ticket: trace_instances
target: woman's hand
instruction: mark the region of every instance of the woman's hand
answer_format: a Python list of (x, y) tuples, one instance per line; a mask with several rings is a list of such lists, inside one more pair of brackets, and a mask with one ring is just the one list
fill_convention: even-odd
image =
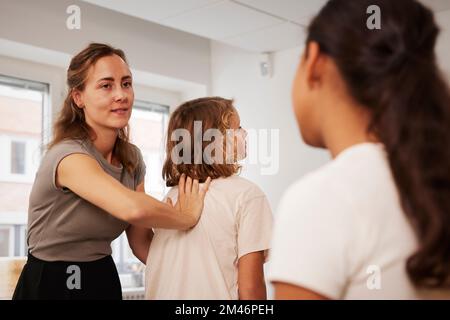
[[(174, 207), (178, 211), (183, 214), (187, 215), (192, 218), (192, 223), (190, 226), (190, 228), (194, 227), (198, 222), (202, 212), (204, 204), (204, 199), (209, 187), (212, 179), (208, 177), (204, 185), (200, 186), (198, 180), (193, 180), (189, 177), (186, 178), (185, 174), (182, 174), (179, 181), (178, 188), (178, 198), (176, 203)], [(170, 198), (168, 198), (168, 203), (171, 204)]]

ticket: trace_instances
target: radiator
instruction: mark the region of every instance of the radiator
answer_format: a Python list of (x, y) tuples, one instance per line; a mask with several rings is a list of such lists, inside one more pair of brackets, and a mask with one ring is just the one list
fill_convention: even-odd
[(130, 288), (122, 289), (122, 296), (123, 300), (144, 300), (145, 296), (145, 291), (144, 287), (139, 287), (141, 288)]

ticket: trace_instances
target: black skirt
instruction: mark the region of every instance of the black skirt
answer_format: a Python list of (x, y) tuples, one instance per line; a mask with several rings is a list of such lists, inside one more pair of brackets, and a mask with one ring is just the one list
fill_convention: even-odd
[(111, 256), (106, 257), (92, 262), (73, 262), (61, 261), (49, 262), (38, 259), (30, 254), (28, 254), (28, 260), (23, 269), (19, 279), (13, 296), (13, 300), (89, 300), (122, 300), (122, 294), (119, 276), (114, 262)]

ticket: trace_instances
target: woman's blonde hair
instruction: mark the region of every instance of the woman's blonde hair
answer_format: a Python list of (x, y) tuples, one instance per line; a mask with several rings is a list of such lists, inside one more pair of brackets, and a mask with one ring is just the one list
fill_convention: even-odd
[[(95, 131), (86, 123), (83, 109), (78, 107), (73, 100), (72, 95), (73, 90), (83, 91), (85, 86), (89, 69), (102, 57), (117, 55), (127, 63), (125, 55), (123, 51), (105, 44), (97, 43), (91, 43), (88, 47), (83, 50), (73, 57), (67, 71), (67, 78), (68, 92), (58, 117), (53, 127), (53, 138), (47, 147), (49, 149), (60, 142), (67, 139), (78, 140), (96, 140)], [(120, 129), (113, 151), (113, 155), (129, 172), (133, 172), (136, 168), (138, 159), (134, 147), (129, 141), (129, 125), (124, 128)]]
[[(185, 163), (175, 164), (171, 156), (173, 148), (177, 145), (177, 141), (172, 141), (171, 137), (174, 130), (181, 129), (185, 129), (189, 131), (191, 140), (191, 146), (195, 146), (194, 139), (200, 137), (195, 137), (194, 126), (194, 122), (198, 121), (202, 121), (202, 137), (205, 132), (210, 129), (218, 129), (222, 134), (226, 135), (226, 130), (230, 129), (230, 122), (232, 115), (236, 114), (236, 110), (233, 105), (233, 101), (219, 97), (206, 97), (186, 102), (179, 106), (172, 114), (169, 121), (167, 134), (166, 153), (166, 159), (163, 166), (162, 175), (165, 180), (167, 186), (176, 186), (182, 173), (203, 183), (209, 177), (213, 178), (227, 177), (231, 176), (239, 172), (240, 166), (236, 163), (204, 163), (196, 164), (194, 160), (195, 151), (192, 147), (190, 156), (189, 154), (190, 163)], [(201, 148), (201, 155), (209, 144), (215, 142), (205, 141), (202, 138)]]

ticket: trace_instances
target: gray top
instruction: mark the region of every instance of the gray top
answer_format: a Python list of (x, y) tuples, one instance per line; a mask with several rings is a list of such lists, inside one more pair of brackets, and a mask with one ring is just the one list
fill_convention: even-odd
[(125, 186), (133, 190), (143, 181), (146, 169), (139, 149), (134, 146), (140, 160), (133, 175), (122, 166), (118, 167), (111, 165), (94, 146), (91, 141), (67, 140), (59, 143), (48, 150), (41, 162), (30, 196), (28, 218), (28, 244), (29, 250), (33, 256), (46, 261), (73, 261), (77, 262), (98, 260), (111, 254), (111, 242), (115, 239), (130, 225), (126, 222), (118, 219), (100, 208), (85, 200), (66, 188), (57, 188), (56, 183), (56, 169), (61, 160), (70, 154), (79, 153), (89, 155), (98, 162), (105, 172), (119, 181)]

